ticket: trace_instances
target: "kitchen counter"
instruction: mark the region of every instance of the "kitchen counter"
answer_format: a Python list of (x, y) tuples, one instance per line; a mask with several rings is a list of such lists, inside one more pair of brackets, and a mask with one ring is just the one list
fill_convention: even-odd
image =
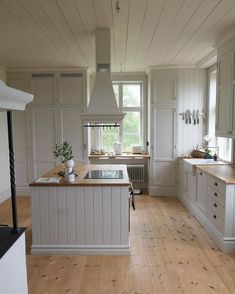
[[(75, 180), (74, 182), (69, 182), (67, 181), (62, 177), (58, 175), (58, 172), (64, 170), (64, 166), (63, 165), (59, 165), (42, 176), (40, 177), (43, 178), (59, 178), (62, 180), (58, 183), (36, 183), (35, 181), (30, 184), (31, 187), (36, 186), (92, 186), (111, 186), (109, 185), (116, 186), (114, 185), (123, 186), (129, 186), (129, 179), (127, 171), (126, 165), (114, 165), (98, 164), (86, 165), (76, 164), (74, 168), (77, 175), (78, 175)], [(92, 170), (122, 170), (123, 174), (123, 179), (84, 179), (85, 175)]]
[[(61, 254), (66, 255), (70, 254), (91, 255), (130, 255), (129, 227), (130, 223), (129, 200), (129, 181), (126, 165), (76, 165), (74, 169), (78, 172), (78, 176), (75, 182), (67, 182), (63, 179), (58, 183), (31, 183), (32, 223), (32, 245), (31, 250), (32, 254), (47, 255)], [(108, 175), (111, 170), (122, 170), (124, 179), (84, 179), (84, 176), (91, 170), (107, 171)], [(60, 177), (56, 174), (63, 169), (63, 164), (46, 173), (43, 177)]]
[(199, 165), (197, 168), (213, 176), (227, 184), (235, 184), (235, 167), (230, 165), (220, 166), (222, 165), (212, 166), (204, 166)]

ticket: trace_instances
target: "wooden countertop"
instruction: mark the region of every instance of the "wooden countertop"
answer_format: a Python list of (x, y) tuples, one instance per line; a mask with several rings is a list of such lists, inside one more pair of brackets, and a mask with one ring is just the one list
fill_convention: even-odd
[(201, 165), (197, 166), (198, 169), (203, 171), (209, 174), (226, 183), (227, 184), (235, 184), (235, 166), (227, 165), (208, 165), (200, 166)]
[(111, 153), (107, 153), (105, 154), (91, 154), (89, 155), (89, 159), (97, 159), (101, 158), (120, 159), (149, 159), (150, 157), (150, 155), (148, 154), (142, 153), (144, 154), (135, 154), (127, 153), (123, 153), (120, 155), (112, 155)]
[[(94, 164), (90, 165), (86, 165), (76, 164), (74, 168), (76, 172), (78, 175), (75, 180), (74, 182), (69, 182), (64, 179), (64, 177), (59, 176), (57, 172), (65, 170), (64, 169), (64, 165), (59, 165), (42, 176), (39, 178), (50, 178), (48, 177), (57, 178), (61, 178), (61, 181), (58, 183), (39, 183), (33, 182), (28, 186), (129, 186), (129, 179), (126, 165), (116, 165), (118, 164), (112, 165), (106, 165), (102, 164), (98, 165)], [(91, 170), (122, 170), (123, 172), (123, 179), (84, 179), (84, 178), (88, 171), (90, 171)]]

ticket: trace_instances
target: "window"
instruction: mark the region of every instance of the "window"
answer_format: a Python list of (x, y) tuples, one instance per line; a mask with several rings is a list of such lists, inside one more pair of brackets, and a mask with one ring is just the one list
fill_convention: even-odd
[(142, 128), (142, 83), (113, 83), (114, 93), (119, 107), (126, 115), (121, 123), (120, 128), (104, 128), (102, 131), (102, 147), (105, 151), (109, 152), (113, 152), (113, 148), (114, 142), (118, 141), (122, 143), (122, 147), (123, 151), (131, 151), (131, 147), (134, 145), (143, 145), (142, 138)]
[(213, 151), (213, 147), (218, 147), (219, 158), (226, 161), (231, 162), (232, 160), (232, 139), (219, 137), (215, 137), (215, 133), (216, 111), (216, 70), (210, 70), (209, 73), (209, 91), (208, 112), (208, 133), (210, 137), (214, 137), (213, 138), (212, 142), (211, 140), (209, 146)]

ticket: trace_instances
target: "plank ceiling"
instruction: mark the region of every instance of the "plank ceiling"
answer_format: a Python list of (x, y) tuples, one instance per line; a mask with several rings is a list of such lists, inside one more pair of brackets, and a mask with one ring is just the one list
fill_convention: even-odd
[(233, 25), (235, 20), (235, 0), (119, 0), (120, 6), (120, 13), (118, 14), (116, 8), (116, 0), (0, 0), (0, 64), (8, 68), (43, 67), (73, 67), (77, 66), (94, 68), (95, 56), (94, 30), (98, 28), (110, 28), (112, 33), (112, 71), (140, 71), (145, 70), (150, 66), (181, 65), (195, 65), (208, 56), (213, 55), (212, 44), (222, 33)]

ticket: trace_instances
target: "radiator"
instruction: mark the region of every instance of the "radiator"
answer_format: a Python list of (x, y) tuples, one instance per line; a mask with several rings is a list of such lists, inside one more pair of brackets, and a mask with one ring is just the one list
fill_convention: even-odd
[(144, 167), (146, 166), (142, 165), (127, 165), (127, 169), (129, 177), (131, 181), (142, 182), (144, 182)]

